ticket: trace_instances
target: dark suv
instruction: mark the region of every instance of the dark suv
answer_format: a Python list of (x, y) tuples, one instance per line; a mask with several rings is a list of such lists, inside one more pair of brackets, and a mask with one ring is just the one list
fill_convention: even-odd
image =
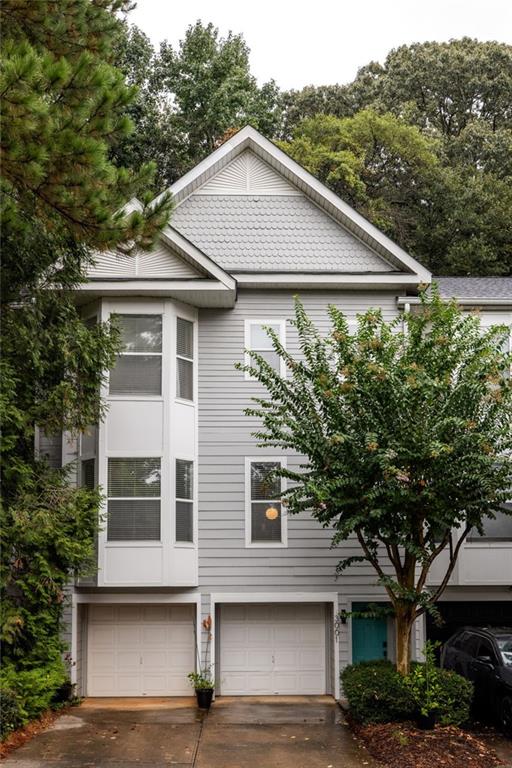
[(441, 657), (441, 666), (454, 671), (473, 682), (475, 691), (474, 704), (475, 710), (481, 714), (492, 713), (507, 734), (512, 735), (512, 628), (492, 628), (462, 627), (443, 646)]

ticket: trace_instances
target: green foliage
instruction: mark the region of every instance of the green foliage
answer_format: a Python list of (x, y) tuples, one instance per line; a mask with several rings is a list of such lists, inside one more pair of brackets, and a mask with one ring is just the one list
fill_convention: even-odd
[[(308, 87), (283, 96), (284, 113), (281, 137), (286, 140), (285, 149), (351, 203), (437, 274), (489, 275), (512, 274), (512, 224), (510, 214), (512, 203), (512, 112), (509, 105), (512, 88), (512, 47), (503, 43), (483, 42), (465, 38), (445, 43), (430, 42), (400, 47), (390, 52), (383, 65), (373, 62), (361, 69), (353, 82), (343, 86)], [(389, 113), (393, 114), (403, 134), (412, 126), (419, 130), (436, 165), (416, 165), (414, 177), (410, 177), (407, 158), (398, 176), (392, 166), (400, 156), (394, 143), (375, 130), (375, 159), (369, 137), (365, 143), (370, 154), (362, 165), (352, 163), (351, 135), (355, 133), (361, 111), (377, 112), (383, 120), (390, 121)], [(366, 184), (376, 158), (378, 162), (373, 184)], [(332, 117), (331, 129), (323, 135), (327, 115)], [(314, 135), (314, 147), (308, 146), (308, 138)], [(420, 152), (416, 143), (411, 144), (415, 153)], [(360, 156), (360, 146), (356, 144), (356, 156)], [(401, 137), (397, 148), (402, 151)]]
[(404, 679), (390, 662), (380, 661), (376, 662), (363, 662), (348, 666), (341, 672), (341, 679), (344, 693), (347, 699), (351, 715), (357, 720), (364, 723), (373, 723), (390, 722), (410, 719), (414, 716), (415, 705), (410, 691)]
[(2, 148), (2, 220), (5, 226), (23, 228), (33, 216), (53, 226), (57, 224), (92, 245), (104, 246), (137, 238), (149, 244), (168, 217), (169, 201), (163, 198), (157, 206), (127, 215), (121, 209), (137, 190), (149, 184), (154, 168), (146, 164), (135, 172), (114, 165), (108, 158), (108, 144), (127, 135), (132, 128), (125, 112), (134, 95), (134, 89), (124, 82), (123, 74), (110, 64), (112, 44), (119, 24), (114, 15), (129, 10), (128, 0), (103, 0), (97, 3), (88, 0), (36, 1), (27, 3), (5, 0), (0, 10), (3, 36), (0, 77)]
[(189, 673), (187, 676), (192, 686), (197, 690), (202, 689), (214, 689), (214, 683), (211, 674), (210, 669), (206, 668), (199, 673)]
[(392, 236), (404, 247), (413, 251), (417, 236), (416, 228), (434, 184), (442, 184), (442, 170), (436, 152), (436, 141), (423, 135), (417, 127), (411, 126), (390, 114), (381, 115), (370, 109), (365, 109), (351, 117), (339, 118), (321, 114), (303, 121), (296, 130), (292, 141), (280, 144), (285, 151), (382, 230)]
[[(340, 562), (339, 572), (363, 559), (372, 565), (393, 606), (397, 623), (397, 656), (401, 672), (407, 672), (408, 640), (413, 620), (434, 606), (454, 567), (459, 549), (472, 527), (481, 531), (484, 520), (502, 509), (512, 483), (512, 386), (507, 374), (512, 356), (503, 349), (510, 330), (506, 325), (482, 330), (478, 315), (464, 312), (453, 302), (443, 303), (435, 291), (421, 294), (421, 308), (387, 323), (380, 310), (369, 310), (358, 317), (358, 329), (351, 335), (345, 315), (335, 306), (328, 307), (331, 328), (325, 336), (315, 328), (301, 302), (296, 298), (294, 323), (301, 357), (294, 357), (282, 347), (275, 333), (268, 329), (273, 346), (286, 365), (288, 376), (284, 379), (258, 353), (248, 352), (253, 364), (236, 367), (250, 372), (267, 390), (246, 413), (261, 420), (262, 428), (254, 433), (263, 448), (290, 449), (306, 458), (300, 472), (282, 468), (278, 473), (291, 481), (284, 495), (290, 515), (309, 510), (322, 526), (332, 529), (334, 547), (355, 534), (361, 547), (360, 555)], [(441, 552), (448, 553), (449, 566), (439, 587), (432, 591), (425, 587), (431, 567)], [(454, 530), (460, 528), (461, 536), (454, 540)]]
[(158, 183), (161, 188), (171, 183), (216, 148), (227, 134), (249, 123), (267, 135), (275, 133), (280, 117), (277, 88), (272, 80), (260, 88), (250, 71), (249, 50), (242, 36), (230, 33), (223, 39), (214, 25), (198, 21), (188, 28), (177, 49), (165, 41), (156, 55), (149, 41), (135, 26), (125, 27), (117, 43), (116, 63), (140, 89), (139, 95), (130, 109), (130, 115), (137, 128), (132, 136), (119, 142), (115, 149), (115, 158), (135, 169), (141, 161), (155, 159), (158, 165)]
[(462, 725), (468, 721), (473, 697), (473, 685), (470, 681), (451, 671), (439, 669), (436, 665), (435, 654), (435, 647), (440, 644), (427, 641), (423, 651), (425, 662), (421, 664), (414, 664), (409, 674), (405, 679), (405, 683), (409, 690), (413, 699), (416, 711), (426, 717), (434, 712), (438, 722), (442, 725)]
[[(67, 678), (67, 673), (62, 658), (58, 657), (43, 666), (31, 669), (20, 670), (10, 663), (3, 664), (0, 676), (0, 684), (2, 691), (2, 735), (5, 736), (9, 731), (14, 730), (34, 719), (51, 706), (57, 692)], [(3, 704), (5, 694), (8, 707), (4, 713)]]
[(23, 725), (23, 719), (19, 699), (16, 694), (6, 688), (0, 687), (0, 739), (2, 740), (11, 732), (19, 728)]
[[(347, 698), (351, 715), (357, 720), (364, 723), (396, 722), (413, 719), (420, 711), (426, 715), (433, 709), (436, 713), (438, 722), (442, 725), (462, 725), (468, 721), (473, 693), (472, 683), (454, 672), (430, 667), (431, 659), (427, 670), (427, 665), (414, 663), (410, 674), (404, 678), (397, 671), (392, 663), (386, 661), (364, 662), (346, 667), (341, 674), (341, 679), (344, 693)], [(428, 706), (424, 703), (427, 696)]]

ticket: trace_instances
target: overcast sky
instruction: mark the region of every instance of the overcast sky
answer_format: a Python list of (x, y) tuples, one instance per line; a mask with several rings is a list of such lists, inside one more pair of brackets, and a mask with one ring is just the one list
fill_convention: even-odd
[(303, 3), (299, 0), (179, 0), (137, 0), (137, 7), (128, 17), (147, 34), (156, 47), (165, 39), (176, 45), (188, 26), (200, 18), (204, 22), (213, 22), (224, 36), (230, 30), (242, 33), (251, 50), (251, 70), (260, 83), (272, 78), (284, 89), (301, 87), (307, 84), (345, 83), (353, 79), (359, 67), (373, 60), (383, 61), (389, 50), (402, 44), (430, 40), (443, 41), (464, 36), (512, 43), (512, 0), (386, 0), (309, 0)]

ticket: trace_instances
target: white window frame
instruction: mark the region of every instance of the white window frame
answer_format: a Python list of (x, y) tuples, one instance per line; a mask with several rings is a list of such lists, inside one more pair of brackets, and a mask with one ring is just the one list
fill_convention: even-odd
[[(245, 319), (244, 332), (244, 349), (246, 350), (244, 356), (245, 365), (251, 365), (251, 357), (248, 350), (258, 353), (258, 352), (267, 350), (251, 349), (251, 329), (254, 325), (258, 326), (279, 325), (279, 339), (282, 346), (286, 349), (286, 319), (279, 318), (261, 319), (251, 319)], [(283, 379), (286, 375), (286, 365), (284, 359), (280, 358), (280, 374)], [(245, 381), (258, 381), (255, 377), (250, 375), (249, 371), (245, 371)]]
[(116, 357), (127, 356), (135, 357), (138, 356), (159, 356), (161, 360), (160, 379), (160, 387), (161, 391), (159, 395), (151, 394), (134, 393), (118, 394), (110, 392), (110, 369), (108, 372), (107, 391), (106, 396), (112, 400), (135, 400), (162, 401), (164, 398), (164, 343), (165, 339), (164, 334), (164, 312), (153, 312), (140, 310), (134, 311), (113, 310), (109, 314), (109, 320), (114, 316), (153, 316), (160, 317), (161, 321), (162, 347), (160, 352), (126, 352), (122, 351), (118, 352)]
[[(174, 478), (174, 519), (173, 523), (174, 537), (174, 546), (178, 548), (195, 548), (197, 540), (197, 513), (196, 509), (197, 499), (197, 481), (196, 462), (194, 458), (190, 456), (184, 456), (180, 454), (175, 457), (173, 470)], [(177, 539), (176, 530), (176, 510), (178, 501), (186, 502), (192, 504), (192, 541), (182, 541)], [(177, 480), (176, 465), (178, 460), (183, 461), (189, 461), (192, 465), (192, 499), (184, 499), (177, 496)]]
[[(162, 454), (150, 454), (144, 453), (132, 452), (128, 455), (106, 455), (106, 476), (105, 513), (105, 523), (104, 527), (105, 543), (109, 548), (138, 547), (161, 547), (164, 540), (163, 535), (163, 510), (164, 492), (162, 479), (163, 465), (164, 460)], [(147, 499), (160, 501), (160, 539), (134, 539), (112, 540), (108, 538), (108, 509), (110, 500), (127, 501), (147, 500)], [(158, 459), (160, 462), (160, 496), (138, 497), (130, 496), (122, 497), (110, 496), (108, 488), (109, 466), (109, 462), (113, 459)]]
[[(281, 504), (281, 541), (270, 542), (252, 541), (252, 512), (251, 505), (252, 501), (251, 486), (251, 463), (278, 463), (282, 468), (286, 469), (287, 465), (287, 458), (283, 456), (253, 456), (245, 458), (245, 548), (286, 548), (288, 545), (288, 516), (285, 505)], [(286, 489), (286, 479), (281, 477), (281, 495)]]
[[(183, 313), (177, 312), (175, 322), (174, 336), (175, 364), (175, 383), (176, 401), (183, 404), (190, 405), (196, 403), (196, 386), (197, 382), (196, 367), (197, 349), (196, 351), (197, 335), (197, 326), (195, 321), (189, 317), (185, 316)], [(188, 399), (178, 395), (178, 358), (192, 364), (192, 398)], [(182, 320), (191, 323), (192, 327), (192, 345), (193, 357), (189, 358), (178, 353), (178, 320)]]

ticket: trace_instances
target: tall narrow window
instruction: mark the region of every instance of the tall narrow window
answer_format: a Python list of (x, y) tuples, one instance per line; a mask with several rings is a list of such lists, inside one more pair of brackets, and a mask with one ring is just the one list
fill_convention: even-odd
[(275, 470), (280, 469), (283, 464), (279, 461), (249, 461), (248, 466), (248, 508), (247, 521), (249, 529), (246, 539), (247, 544), (286, 544), (286, 532), (283, 523), (281, 495), (281, 478), (275, 475)]
[(176, 542), (193, 542), (193, 462), (188, 460), (176, 459), (176, 466)]
[(95, 458), (84, 460), (81, 462), (80, 479), (80, 485), (88, 490), (94, 490), (96, 484), (95, 479)]
[[(275, 332), (281, 344), (285, 346), (285, 320), (271, 320), (267, 321), (251, 320), (247, 320), (245, 327), (245, 346), (247, 351), (246, 356), (246, 364), (251, 364), (251, 352), (255, 352), (262, 357), (278, 372), (284, 376), (284, 364), (278, 354), (274, 349), (272, 340), (266, 329), (269, 328)], [(246, 379), (251, 379), (250, 374), (246, 373)]]
[(122, 352), (118, 355), (116, 363), (110, 372), (109, 393), (115, 395), (145, 395), (160, 396), (162, 389), (161, 381), (162, 375), (162, 319), (160, 315), (116, 315), (121, 332)]
[(194, 340), (193, 333), (194, 327), (192, 322), (178, 317), (177, 320), (177, 336), (176, 341), (177, 363), (177, 372), (176, 393), (178, 398), (192, 401), (194, 380), (193, 375), (193, 355)]
[(161, 463), (160, 458), (109, 458), (108, 463), (108, 511), (107, 540), (112, 541), (160, 541), (161, 493), (160, 471)]

